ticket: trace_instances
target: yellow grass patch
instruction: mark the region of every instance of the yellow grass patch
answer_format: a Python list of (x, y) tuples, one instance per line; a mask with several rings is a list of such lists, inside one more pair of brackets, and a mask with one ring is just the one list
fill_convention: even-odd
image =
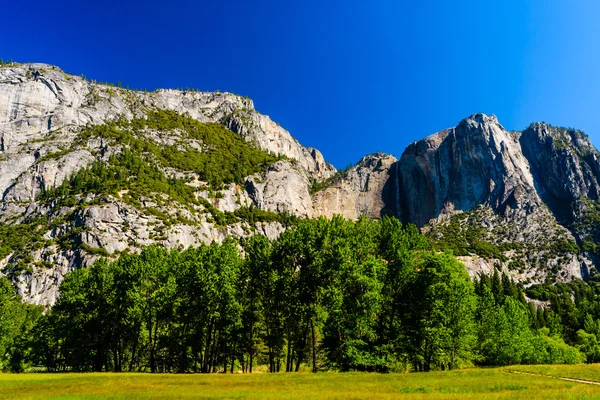
[[(261, 374), (192, 375), (123, 373), (87, 373), (49, 374), (43, 373), (19, 374), (0, 374), (0, 399), (240, 399), (482, 399), (600, 399), (600, 387), (539, 376), (510, 373), (504, 368), (492, 369), (474, 369), (446, 372), (402, 374), (337, 373)], [(572, 374), (578, 368), (584, 370), (590, 366), (552, 366), (543, 373)], [(600, 367), (594, 366), (594, 372), (585, 377), (595, 376), (600, 377)]]

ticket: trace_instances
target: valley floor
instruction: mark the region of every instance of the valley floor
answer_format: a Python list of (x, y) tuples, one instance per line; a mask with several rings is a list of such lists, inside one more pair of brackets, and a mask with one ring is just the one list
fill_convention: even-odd
[(43, 373), (19, 374), (0, 374), (0, 399), (8, 400), (17, 399), (405, 399), (583, 399), (600, 399), (600, 385), (556, 379), (560, 376), (600, 382), (600, 365), (577, 365), (572, 366), (520, 366), (491, 369), (471, 369), (447, 372), (396, 374), (340, 373), (261, 374), (193, 375), (122, 373), (84, 373), (49, 374)]

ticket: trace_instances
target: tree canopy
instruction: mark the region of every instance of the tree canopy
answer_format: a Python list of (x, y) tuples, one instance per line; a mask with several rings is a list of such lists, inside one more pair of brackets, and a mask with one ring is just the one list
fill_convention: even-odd
[(260, 365), (272, 372), (308, 370), (373, 371), (426, 371), (482, 365), (507, 365), (519, 363), (570, 363), (598, 361), (600, 322), (594, 289), (580, 289), (575, 299), (552, 290), (535, 289), (552, 298), (551, 308), (537, 308), (526, 301), (522, 288), (500, 273), (471, 280), (464, 268), (451, 254), (434, 251), (415, 227), (387, 217), (377, 221), (362, 218), (355, 222), (338, 217), (299, 221), (273, 241), (259, 235), (245, 239), (170, 251), (156, 246), (147, 247), (139, 254), (126, 254), (111, 262), (101, 259), (89, 268), (80, 268), (68, 274), (60, 288), (60, 297), (56, 305), (43, 316), (38, 308), (22, 304), (7, 280), (0, 280), (0, 340), (1, 368), (18, 371), (31, 366), (43, 366), (52, 371), (252, 372)]

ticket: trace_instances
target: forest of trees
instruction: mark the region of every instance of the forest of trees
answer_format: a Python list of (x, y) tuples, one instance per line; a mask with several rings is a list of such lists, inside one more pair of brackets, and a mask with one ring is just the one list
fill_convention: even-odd
[(250, 372), (259, 366), (272, 372), (308, 370), (371, 371), (383, 372), (444, 370), (472, 366), (495, 366), (522, 363), (572, 363), (600, 361), (600, 308), (596, 288), (581, 282), (570, 285), (531, 288), (531, 295), (550, 301), (550, 307), (538, 308), (526, 300), (522, 289), (508, 278), (497, 273), (472, 281), (464, 268), (451, 254), (436, 252), (414, 226), (403, 226), (397, 219), (385, 217), (377, 221), (362, 218), (355, 222), (338, 217), (302, 221), (273, 241), (259, 235), (246, 239), (171, 251), (158, 247), (147, 247), (139, 254), (125, 254), (115, 261), (100, 260), (90, 267), (78, 269), (68, 274), (60, 288), (60, 297), (55, 306), (43, 314), (41, 308), (22, 303), (7, 279), (0, 280), (0, 369), (18, 371), (42, 367), (50, 371)]

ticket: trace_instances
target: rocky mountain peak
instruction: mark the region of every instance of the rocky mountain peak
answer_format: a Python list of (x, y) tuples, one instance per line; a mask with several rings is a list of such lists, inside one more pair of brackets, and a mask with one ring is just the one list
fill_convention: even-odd
[(376, 152), (364, 156), (345, 174), (347, 174), (351, 171), (362, 169), (366, 169), (370, 171), (382, 168), (384, 166), (388, 166), (389, 164), (397, 161), (397, 158), (393, 155), (381, 152)]
[(439, 217), (457, 211), (467, 211), (480, 204), (491, 204), (499, 208), (515, 194), (521, 196), (529, 192), (533, 182), (527, 161), (523, 156), (517, 138), (499, 124), (496, 117), (483, 114), (475, 114), (463, 120), (454, 128), (444, 130), (412, 144), (404, 152), (399, 163), (402, 192), (399, 207), (403, 219), (422, 226)]
[(546, 124), (533, 124), (522, 132), (508, 132), (498, 121), (496, 117), (483, 114), (475, 114), (458, 123), (456, 127), (439, 132), (409, 146), (403, 154), (398, 164), (400, 183), (399, 209), (402, 220), (419, 225), (434, 238), (451, 247), (456, 243), (464, 243), (455, 249), (470, 271), (490, 273), (496, 268), (502, 268), (520, 280), (569, 280), (575, 277), (587, 277), (594, 254), (579, 253), (576, 243), (600, 240), (600, 231), (590, 228), (590, 221), (598, 220), (600, 216), (596, 202), (599, 192), (597, 171), (600, 171), (597, 154), (586, 135), (574, 129), (557, 128)]
[(598, 200), (600, 193), (600, 163), (598, 159), (598, 153), (587, 136), (583, 132), (573, 129), (556, 127), (543, 123), (531, 124), (520, 136), (520, 141), (524, 155), (529, 161), (536, 188), (544, 201), (561, 220), (573, 220), (571, 204), (580, 199)]
[(462, 132), (476, 132), (485, 130), (488, 125), (497, 125), (500, 129), (504, 129), (500, 124), (496, 116), (492, 114), (491, 116), (481, 113), (476, 113), (462, 120), (458, 123), (456, 128)]

